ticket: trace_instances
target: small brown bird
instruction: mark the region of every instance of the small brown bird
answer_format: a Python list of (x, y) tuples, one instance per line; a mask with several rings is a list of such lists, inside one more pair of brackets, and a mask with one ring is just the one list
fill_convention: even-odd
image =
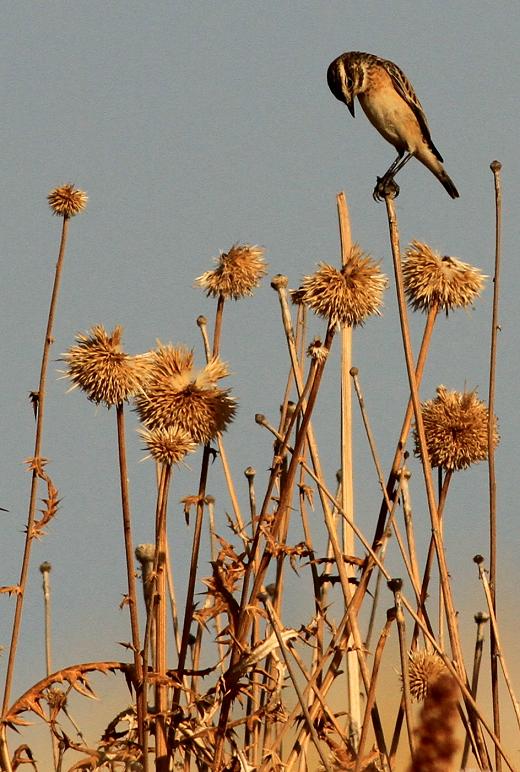
[(383, 177), (379, 178), (373, 196), (378, 200), (385, 195), (387, 183), (393, 183), (395, 192), (399, 190), (393, 181), (395, 175), (413, 155), (434, 174), (453, 199), (459, 197), (458, 191), (442, 165), (443, 159), (433, 143), (424, 110), (410, 82), (401, 70), (394, 63), (371, 54), (359, 52), (346, 52), (334, 60), (328, 67), (327, 79), (330, 90), (337, 99), (345, 103), (354, 118), (354, 98), (357, 96), (364, 112), (372, 124), (388, 142), (394, 145), (399, 154)]

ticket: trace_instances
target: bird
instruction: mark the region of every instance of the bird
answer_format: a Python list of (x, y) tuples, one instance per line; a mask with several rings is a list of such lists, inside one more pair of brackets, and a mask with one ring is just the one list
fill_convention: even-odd
[(409, 80), (399, 67), (391, 61), (368, 53), (354, 51), (343, 53), (330, 63), (327, 73), (327, 81), (332, 94), (347, 106), (351, 115), (355, 117), (354, 100), (356, 95), (368, 119), (384, 138), (396, 148), (398, 155), (383, 177), (378, 177), (373, 197), (379, 201), (388, 191), (388, 186), (393, 186), (394, 196), (400, 191), (393, 178), (412, 157), (416, 158), (434, 174), (453, 199), (460, 197), (457, 189), (443, 167), (443, 159), (432, 140), (425, 112)]

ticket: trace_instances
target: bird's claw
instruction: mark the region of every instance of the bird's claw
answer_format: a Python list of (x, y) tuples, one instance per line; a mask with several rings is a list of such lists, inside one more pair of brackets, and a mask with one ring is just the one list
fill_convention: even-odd
[(373, 197), (375, 201), (380, 201), (388, 197), (392, 199), (396, 198), (399, 194), (400, 190), (392, 175), (386, 175), (382, 177), (377, 177), (377, 183), (373, 192)]

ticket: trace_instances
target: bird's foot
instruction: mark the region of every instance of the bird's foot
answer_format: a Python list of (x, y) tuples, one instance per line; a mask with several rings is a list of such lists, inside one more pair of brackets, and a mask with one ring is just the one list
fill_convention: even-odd
[(392, 199), (396, 198), (399, 194), (400, 190), (392, 175), (385, 175), (382, 177), (377, 177), (377, 183), (373, 192), (373, 197), (375, 201), (380, 201), (388, 197)]

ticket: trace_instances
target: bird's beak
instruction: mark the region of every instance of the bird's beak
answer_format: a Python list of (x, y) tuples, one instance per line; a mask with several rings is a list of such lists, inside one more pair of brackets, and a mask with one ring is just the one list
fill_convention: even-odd
[(355, 117), (355, 104), (354, 99), (353, 97), (350, 101), (346, 101), (346, 104), (352, 117)]

